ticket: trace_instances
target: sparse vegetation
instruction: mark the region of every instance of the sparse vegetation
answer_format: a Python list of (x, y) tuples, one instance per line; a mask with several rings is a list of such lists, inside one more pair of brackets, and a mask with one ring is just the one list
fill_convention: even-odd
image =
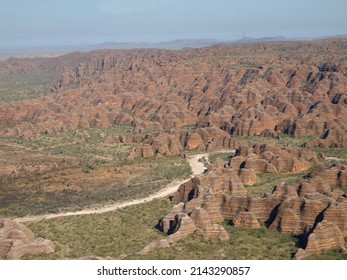
[(325, 157), (333, 157), (338, 159), (342, 159), (347, 161), (347, 148), (324, 148), (317, 147), (313, 148), (313, 150), (318, 153), (322, 153)]
[[(79, 210), (145, 197), (160, 190), (173, 180), (190, 177), (191, 169), (184, 157), (168, 156), (183, 151), (185, 156), (202, 152), (198, 149), (188, 150), (196, 144), (210, 148), (231, 147), (233, 138), (249, 145), (262, 143), (304, 151), (310, 149), (323, 154), (327, 162), (347, 163), (347, 148), (309, 148), (306, 144), (318, 137), (329, 137), (320, 144), (345, 146), (344, 108), (343, 76), (346, 72), (346, 40), (339, 42), (294, 42), (252, 44), (195, 49), (179, 51), (149, 50), (93, 52), (86, 54), (77, 53), (48, 62), (11, 63), (1, 72), (23, 74), (0, 74), (0, 99), (4, 112), (1, 116), (0, 134), (0, 218), (12, 217)], [(115, 258), (126, 253), (126, 259), (291, 259), (301, 241), (298, 237), (269, 230), (264, 225), (259, 229), (242, 229), (231, 227), (229, 220), (222, 223), (231, 238), (227, 241), (190, 237), (164, 249), (152, 251), (149, 255), (140, 256), (135, 253), (154, 240), (162, 239), (165, 235), (156, 228), (157, 221), (169, 212), (173, 205), (168, 199), (161, 199), (108, 213), (70, 217), (27, 223), (36, 236), (51, 239), (56, 245), (56, 253), (38, 258), (51, 259), (78, 258), (90, 255)], [(258, 182), (252, 186), (246, 186), (249, 195), (257, 197), (272, 190), (276, 184), (292, 185), (309, 175), (307, 171), (300, 173), (258, 174)], [(223, 192), (227, 187), (224, 183), (239, 171), (231, 169), (206, 174), (217, 175), (205, 181), (207, 192), (200, 188), (190, 191), (186, 187), (187, 197), (204, 194), (202, 207), (207, 206), (212, 195), (221, 193), (208, 185), (223, 182)], [(158, 136), (160, 132), (162, 137), (147, 137), (147, 142), (160, 150), (154, 157), (146, 144), (138, 152), (145, 157), (128, 161), (127, 157), (144, 135)], [(198, 160), (206, 166), (220, 158), (226, 161), (233, 155), (229, 152), (216, 152)], [(338, 250), (331, 250), (310, 258), (315, 259), (347, 259), (346, 255)], [(318, 222), (323, 212), (311, 217), (303, 211), (300, 227), (309, 230), (306, 220)], [(243, 135), (261, 133), (266, 126), (271, 137), (249, 136), (229, 136), (225, 131)], [(49, 92), (50, 84), (66, 71), (56, 93)], [(269, 221), (276, 214), (282, 227), (285, 218), (270, 204), (272, 208)], [(340, 201), (344, 198), (337, 192), (327, 196), (326, 202)], [(242, 201), (252, 206), (252, 198), (240, 197), (240, 211), (247, 210)], [(246, 183), (254, 180), (254, 174), (240, 173)], [(322, 197), (313, 190), (315, 195), (306, 195), (305, 201)], [(7, 102), (33, 99), (38, 99), (8, 106)], [(78, 123), (85, 127), (100, 126), (68, 131)], [(327, 127), (334, 129), (334, 133), (321, 134)], [(342, 167), (335, 175), (343, 182)], [(298, 162), (297, 169), (313, 161)], [(114, 125), (119, 122), (133, 125)], [(197, 129), (200, 136), (191, 134)], [(347, 193), (346, 187), (342, 185), (341, 190)], [(228, 187), (234, 190), (234, 181)], [(266, 163), (267, 172), (272, 167)], [(264, 158), (273, 157), (269, 152)], [(9, 137), (4, 134), (24, 137)], [(280, 158), (277, 166), (283, 165)], [(27, 74), (32, 72), (46, 75)], [(57, 129), (61, 132), (51, 135)]]
[[(347, 253), (342, 251), (341, 249), (331, 249), (333, 250), (329, 250), (325, 251), (318, 255), (313, 255), (307, 258), (309, 260), (347, 260)], [(345, 248), (347, 245), (347, 240), (345, 243)]]
[(204, 156), (200, 158), (199, 157), (198, 162), (199, 162), (203, 164), (205, 165), (203, 166), (207, 166), (209, 163), (205, 156)]
[(250, 186), (246, 186), (248, 194), (252, 196), (257, 196), (261, 195), (265, 193), (271, 193), (275, 185), (283, 183), (290, 186), (302, 179), (309, 174), (310, 170), (305, 172), (297, 173), (280, 173), (275, 175), (273, 174), (265, 173), (259, 174), (257, 175), (258, 181), (255, 185)]
[(20, 101), (20, 100), (36, 98), (49, 94), (49, 88), (51, 84), (56, 79), (50, 75), (21, 74), (0, 74), (0, 102), (5, 102)]
[[(264, 227), (259, 229), (241, 229), (232, 227), (228, 224), (224, 224), (227, 231), (230, 236), (230, 240), (226, 241), (222, 241), (213, 239), (209, 239), (205, 240), (197, 237), (190, 237), (176, 243), (169, 248), (156, 250), (141, 258), (144, 259), (218, 259), (271, 259), (275, 260), (280, 259), (291, 259), (293, 254), (297, 251), (296, 243), (296, 239), (289, 235), (268, 230)], [(137, 259), (139, 256), (130, 256)]]
[[(161, 160), (157, 162), (153, 162), (145, 169), (129, 176), (134, 177), (128, 183), (126, 179), (127, 173), (124, 173), (117, 183), (117, 178), (98, 179), (97, 175), (93, 176), (98, 170), (88, 171), (81, 171), (81, 174), (89, 175), (89, 177), (77, 181), (61, 178), (63, 186), (58, 183), (56, 187), (44, 181), (41, 188), (37, 182), (28, 182), (26, 192), (19, 194), (15, 197), (11, 196), (13, 192), (3, 196), (6, 203), (1, 204), (0, 216), (18, 216), (35, 215), (50, 212), (54, 213), (59, 211), (80, 210), (85, 207), (96, 206), (116, 202), (144, 197), (156, 192), (163, 188), (172, 180), (178, 178), (187, 177), (190, 173), (190, 167), (185, 165), (183, 161), (175, 168), (170, 161)], [(155, 172), (160, 170), (160, 174)], [(102, 174), (104, 172), (99, 169)], [(51, 191), (52, 188), (56, 190)]]
[(234, 154), (230, 152), (214, 152), (216, 153), (211, 153), (209, 156), (208, 161), (212, 164), (217, 160), (215, 159), (220, 158), (225, 161), (229, 161), (229, 160)]
[(315, 136), (308, 136), (297, 138), (292, 137), (286, 134), (281, 133), (277, 133), (278, 138), (273, 138), (258, 136), (232, 136), (236, 139), (239, 140), (244, 141), (249, 144), (254, 144), (259, 143), (270, 144), (283, 147), (283, 146), (287, 146), (294, 147), (298, 149), (303, 149), (303, 147), (304, 143), (309, 141), (315, 139)]
[(152, 241), (161, 239), (166, 236), (155, 228), (155, 223), (168, 212), (172, 205), (167, 199), (153, 201), (145, 204), (128, 207), (111, 213), (61, 218), (26, 224), (37, 236), (53, 240), (57, 247), (56, 253), (46, 256), (34, 256), (28, 258), (44, 258), (48, 259), (77, 258), (92, 255), (104, 257), (108, 256), (115, 258), (122, 254), (127, 254), (127, 258), (134, 259), (259, 259), (290, 259), (297, 249), (295, 244), (297, 240), (291, 236), (262, 228), (255, 230), (232, 228), (228, 221), (223, 224), (231, 237), (229, 241), (205, 240), (196, 237), (192, 237), (174, 244), (169, 248), (156, 250), (142, 257), (135, 254)]
[(156, 222), (168, 212), (172, 205), (168, 199), (157, 200), (144, 204), (129, 207), (108, 213), (82, 216), (68, 217), (49, 220), (26, 224), (33, 231), (36, 236), (47, 238), (53, 240), (56, 246), (56, 253), (51, 255), (33, 256), (27, 256), (27, 258), (61, 259), (66, 258), (78, 258), (84, 256), (96, 255), (103, 257), (109, 256), (115, 258), (122, 254), (134, 254), (153, 240), (163, 238), (163, 234), (155, 228)]
[(165, 180), (170, 181), (174, 179), (178, 179), (187, 178), (191, 173), (191, 168), (187, 162), (183, 159), (179, 157), (167, 157), (160, 159), (151, 158), (143, 159), (139, 159), (135, 160), (132, 164), (139, 166), (147, 166), (147, 167), (151, 166), (151, 168), (147, 168), (145, 172), (140, 176), (136, 177), (129, 182), (134, 184), (142, 182), (152, 182), (161, 180)]
[(20, 176), (10, 178), (6, 177), (2, 182), (2, 189), (0, 195), (3, 202), (0, 207), (0, 217), (33, 215), (66, 210), (77, 210), (92, 205), (98, 205), (143, 197), (162, 189), (170, 180), (186, 178), (191, 174), (191, 168), (184, 158), (176, 157), (166, 157), (159, 159), (152, 158), (127, 161), (126, 158), (135, 145), (120, 143), (107, 143), (103, 140), (108, 136), (130, 133), (130, 126), (115, 126), (109, 129), (95, 128), (55, 135), (42, 135), (36, 140), (27, 140), (16, 137), (1, 137), (2, 142), (6, 147), (8, 159), (2, 158), (7, 164), (21, 165), (26, 164), (34, 167), (49, 165), (49, 162), (56, 167), (51, 168), (44, 172), (25, 173)]

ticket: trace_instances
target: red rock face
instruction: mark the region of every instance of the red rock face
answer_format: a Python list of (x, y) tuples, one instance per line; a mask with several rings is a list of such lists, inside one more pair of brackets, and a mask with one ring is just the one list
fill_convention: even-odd
[(154, 155), (152, 148), (149, 144), (139, 144), (131, 153), (128, 157), (128, 158), (126, 159), (131, 160), (137, 157), (142, 157), (144, 158), (153, 157)]
[(161, 223), (162, 229), (166, 232), (172, 233), (164, 239), (150, 243), (143, 249), (138, 253), (141, 255), (147, 254), (149, 252), (155, 249), (169, 247), (171, 244), (183, 239), (191, 235), (198, 236), (205, 239), (213, 238), (217, 238), (224, 241), (229, 239), (229, 236), (224, 228), (218, 224), (214, 224), (211, 218), (210, 212), (204, 208), (198, 207), (194, 208), (190, 215), (181, 211), (184, 209), (180, 208), (185, 204), (182, 203), (174, 206), (172, 210), (166, 217), (162, 219)]
[(240, 212), (236, 217), (234, 220), (234, 225), (235, 227), (248, 228), (259, 228), (261, 227), (259, 222), (256, 218), (254, 214), (251, 212)]
[[(0, 63), (0, 72), (12, 73), (25, 72), (49, 73), (60, 76), (60, 80), (52, 86), (53, 95), (34, 101), (0, 105), (0, 120), (14, 120), (21, 123), (7, 129), (6, 134), (31, 138), (40, 133), (57, 133), (90, 126), (109, 127), (115, 124), (125, 124), (133, 126), (134, 131), (179, 129), (163, 143), (173, 146), (171, 150), (166, 147), (159, 153), (177, 154), (180, 147), (176, 147), (177, 141), (185, 148), (211, 150), (235, 145), (229, 135), (262, 135), (275, 138), (278, 132), (288, 134), (294, 137), (316, 136), (316, 139), (307, 142), (307, 146), (336, 147), (347, 147), (346, 128), (347, 110), (345, 61), (339, 58), (344, 55), (347, 44), (346, 40), (330, 40), (313, 42), (252, 44), (239, 46), (225, 46), (195, 50), (172, 51), (156, 50), (136, 50), (98, 51), (85, 54), (76, 53), (52, 59), (13, 59)], [(195, 128), (186, 138), (176, 139), (179, 133), (181, 138), (185, 132), (180, 130), (187, 126)], [(293, 170), (299, 171), (305, 168), (302, 162), (293, 163)], [(304, 54), (313, 52), (321, 54), (314, 58), (309, 58)], [(215, 128), (213, 133), (199, 130), (199, 128)], [(334, 60), (343, 62), (334, 65)]]
[[(347, 66), (345, 58), (347, 39), (311, 42), (269, 43), (228, 46), (177, 51), (155, 50), (142, 50), (98, 51), (85, 54), (74, 54), (52, 59), (21, 60), (13, 59), (0, 63), (0, 72), (11, 73), (48, 73), (61, 77), (51, 88), (52, 95), (33, 100), (0, 105), (0, 134), (35, 139), (43, 133), (62, 133), (79, 128), (100, 127), (106, 128), (116, 125), (127, 125), (132, 127), (133, 132), (142, 132), (143, 136), (131, 135), (105, 136), (105, 141), (138, 144), (127, 158), (182, 155), (185, 149), (211, 151), (219, 149), (236, 149), (236, 155), (227, 163), (218, 162), (210, 167), (205, 175), (199, 176), (180, 186), (173, 198), (179, 205), (163, 219), (162, 226), (166, 232), (175, 232), (166, 239), (152, 245), (147, 249), (169, 246), (170, 242), (195, 234), (206, 238), (215, 237), (226, 240), (226, 232), (216, 224), (226, 218), (234, 220), (236, 225), (256, 227), (258, 221), (265, 222), (270, 229), (304, 235), (308, 241), (306, 255), (320, 250), (314, 243), (328, 232), (330, 242), (323, 243), (321, 250), (339, 243), (340, 237), (326, 230), (326, 222), (340, 229), (342, 236), (346, 236), (346, 196), (341, 189), (346, 187), (347, 177), (346, 167), (341, 165), (321, 166), (311, 173), (311, 177), (292, 186), (277, 186), (273, 193), (260, 197), (249, 197), (244, 186), (257, 184), (257, 174), (262, 173), (276, 174), (282, 172), (299, 173), (318, 163), (318, 158), (313, 152), (285, 147), (281, 148), (267, 144), (246, 145), (236, 140), (233, 136), (253, 136), (258, 135), (275, 138), (281, 133), (294, 137), (308, 137), (305, 147), (347, 147)], [(17, 174), (14, 166), (3, 170), (6, 174)], [(313, 231), (317, 236), (310, 239)], [(33, 172), (29, 166), (27, 172)]]
[[(224, 131), (216, 127), (209, 127), (205, 128), (199, 128), (194, 132), (190, 132), (184, 129), (175, 129), (165, 132), (161, 132), (158, 136), (154, 137), (147, 135), (141, 138), (140, 143), (137, 145), (127, 159), (131, 160), (138, 157), (144, 157), (142, 151), (145, 144), (149, 154), (156, 155), (170, 156), (173, 155), (181, 155), (185, 149), (192, 150), (202, 150), (231, 149), (235, 149), (240, 146), (240, 142), (234, 139)], [(114, 141), (129, 143), (138, 143), (139, 139), (129, 137), (120, 139)], [(149, 147), (147, 145), (151, 147), (152, 153)]]
[(53, 253), (55, 249), (55, 245), (49, 240), (35, 239), (34, 235), (28, 228), (21, 224), (13, 221), (7, 220), (2, 220), (0, 223), (0, 257), (4, 259), (13, 260), (19, 259), (23, 256), (29, 254), (46, 254)]
[[(242, 183), (241, 171), (251, 170), (258, 173), (263, 173), (267, 171), (266, 165), (275, 158), (279, 160), (281, 156), (295, 155), (299, 157), (293, 159), (307, 163), (315, 163), (317, 158), (315, 154), (310, 152), (304, 152), (288, 148), (282, 149), (266, 145), (255, 145), (251, 147), (243, 147), (237, 150), (235, 157), (231, 158), (228, 164), (219, 163), (208, 169), (207, 173), (200, 175), (181, 185), (173, 197), (178, 204), (173, 207), (171, 212), (162, 219), (161, 226), (164, 232), (169, 233), (176, 232), (177, 219), (181, 217), (191, 218), (190, 224), (194, 223), (195, 227), (190, 229), (189, 233), (204, 237), (218, 237), (225, 234), (218, 226), (209, 226), (210, 222), (220, 222), (226, 219), (230, 219), (234, 227), (249, 228), (261, 228), (260, 222), (264, 223), (269, 229), (303, 236), (304, 245), (295, 256), (296, 259), (301, 259), (331, 248), (344, 248), (344, 239), (347, 235), (347, 200), (346, 195), (340, 188), (346, 188), (345, 171), (346, 165), (333, 165), (327, 166), (319, 165), (312, 171), (308, 177), (293, 185), (289, 186), (283, 184), (275, 186), (271, 194), (266, 194), (260, 197), (247, 195), (247, 190)], [(281, 170), (296, 172), (285, 160)], [(182, 229), (182, 234), (174, 236), (172, 240), (184, 238), (188, 235)], [(338, 189), (331, 190), (337, 185)], [(214, 229), (209, 233), (207, 229)], [(320, 176), (327, 179), (322, 180)], [(169, 240), (171, 235), (167, 235)]]
[[(263, 173), (277, 174), (279, 172), (290, 172), (297, 173), (308, 170), (311, 164), (318, 163), (318, 158), (314, 152), (306, 151), (298, 151), (289, 147), (283, 148), (279, 148), (273, 145), (267, 144), (256, 144), (252, 146), (241, 146), (236, 150), (235, 157), (231, 158), (227, 166), (230, 172), (236, 173), (244, 185), (253, 185), (257, 182), (257, 178), (256, 174)], [(227, 169), (223, 170), (223, 164), (218, 167), (213, 165), (208, 168), (208, 170), (220, 170), (225, 173)]]
[(338, 227), (334, 224), (327, 221), (323, 221), (318, 223), (312, 234), (309, 235), (305, 250), (301, 249), (295, 254), (294, 259), (303, 259), (309, 256), (314, 254), (318, 254), (325, 250), (333, 248), (343, 248), (345, 251), (344, 244), (344, 236)]

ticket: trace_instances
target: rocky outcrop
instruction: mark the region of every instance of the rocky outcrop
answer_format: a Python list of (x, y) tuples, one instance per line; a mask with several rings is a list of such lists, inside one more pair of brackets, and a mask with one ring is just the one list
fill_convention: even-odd
[(12, 57), (4, 61), (0, 61), (0, 73), (10, 74), (14, 75), (19, 74), (42, 75), (50, 75), (54, 76), (58, 79), (62, 75), (69, 69), (73, 69), (88, 58), (88, 54), (81, 52), (75, 52), (57, 57), (47, 57), (25, 58), (20, 58)]
[(327, 221), (323, 221), (318, 223), (316, 227), (313, 231), (309, 236), (305, 249), (299, 249), (297, 253), (295, 254), (294, 259), (302, 259), (306, 258), (311, 255), (318, 254), (325, 250), (336, 248), (340, 248), (346, 251), (346, 249), (344, 246), (345, 242), (344, 241), (344, 236), (338, 227), (332, 223)]
[(252, 185), (256, 184), (257, 180), (257, 177), (255, 171), (252, 169), (248, 170), (250, 169), (241, 168), (239, 171), (239, 177), (242, 182), (246, 185)]
[(198, 236), (205, 239), (216, 238), (224, 241), (229, 239), (229, 236), (225, 229), (220, 225), (212, 223), (210, 219), (207, 211), (203, 208), (197, 207), (188, 215), (187, 213), (180, 213), (176, 214), (172, 219), (171, 217), (178, 211), (179, 211), (183, 204), (179, 204), (179, 207), (174, 207), (172, 211), (161, 221), (162, 229), (166, 232), (172, 233), (164, 239), (150, 243), (137, 254), (144, 255), (153, 250), (163, 248), (167, 248), (171, 244), (188, 237), (192, 235)]
[[(224, 46), (196, 50), (188, 49), (177, 52), (165, 50), (105, 50), (88, 53), (74, 53), (57, 58), (13, 59), (0, 63), (0, 73), (42, 73), (60, 76), (59, 81), (50, 87), (55, 94), (34, 100), (0, 105), (0, 121), (11, 122), (3, 133), (31, 139), (42, 133), (60, 133), (78, 128), (99, 127), (107, 128), (115, 125), (130, 125), (134, 132), (160, 132), (175, 129), (179, 131), (171, 140), (165, 140), (162, 155), (166, 151), (172, 154), (178, 153), (174, 142), (179, 141), (182, 148), (208, 150), (235, 146), (230, 135), (254, 136), (260, 135), (277, 139), (281, 133), (294, 137), (311, 137), (316, 138), (307, 142), (306, 146), (335, 147), (347, 147), (346, 126), (344, 121), (347, 117), (346, 78), (346, 63), (342, 58), (345, 53), (347, 41), (342, 39), (311, 42), (261, 43), (257, 44)], [(302, 162), (288, 163), (298, 172), (305, 167)], [(214, 133), (201, 131), (201, 129), (218, 128)], [(224, 53), (238, 53), (238, 56), (225, 56)], [(307, 58), (307, 53), (317, 53), (315, 57)], [(339, 65), (330, 61), (340, 61)], [(189, 134), (185, 131), (188, 126)], [(331, 64), (335, 66), (324, 67)]]
[[(347, 148), (347, 84), (345, 55), (347, 46), (347, 39), (333, 39), (313, 42), (283, 42), (225, 46), (177, 51), (159, 50), (104, 50), (83, 54), (75, 53), (53, 59), (11, 59), (0, 63), (0, 73), (29, 73), (59, 75), (58, 81), (51, 86), (52, 94), (31, 100), (0, 104), (0, 135), (35, 140), (43, 134), (56, 134), (93, 127), (108, 128), (115, 126), (128, 126), (127, 135), (114, 135), (105, 131), (104, 141), (108, 143), (132, 143), (135, 147), (127, 159), (183, 155), (185, 150), (212, 151), (222, 149), (236, 149), (236, 155), (227, 163), (217, 162), (209, 167), (205, 175), (199, 176), (181, 185), (174, 195), (174, 200), (179, 204), (162, 222), (162, 229), (173, 234), (163, 241), (152, 246), (166, 247), (171, 241), (194, 234), (207, 238), (213, 237), (226, 238), (222, 228), (216, 224), (226, 218), (233, 220), (237, 225), (253, 227), (263, 221), (270, 229), (296, 234), (303, 234), (309, 240), (314, 230), (319, 238), (324, 235), (325, 228), (320, 224), (326, 221), (338, 228), (346, 237), (346, 193), (347, 174), (345, 165), (318, 166), (306, 179), (289, 186), (279, 184), (272, 193), (257, 197), (248, 195), (245, 186), (257, 184), (257, 174), (299, 173), (306, 172), (311, 165), (320, 163), (315, 153), (304, 149), (308, 146)], [(237, 140), (233, 136), (260, 136), (287, 141), (285, 137), (306, 138), (302, 149), (265, 144), (246, 144)], [(34, 173), (43, 170), (54, 170), (54, 165), (37, 166), (30, 164), (21, 170), (15, 165), (0, 168), (0, 173), (10, 178), (20, 176), (21, 172)], [(3, 248), (20, 248), (6, 241)], [(205, 225), (200, 218), (207, 215), (209, 223)], [(313, 246), (310, 241), (306, 252), (314, 251)], [(88, 135), (79, 135), (80, 140)]]
[(25, 226), (19, 223), (13, 221), (7, 220), (2, 220), (0, 223), (0, 257), (4, 259), (12, 260), (21, 259), (22, 256), (30, 254), (30, 255), (37, 254), (49, 254), (55, 252), (55, 246), (50, 240), (42, 239), (35, 239), (34, 234)]
[(229, 186), (229, 191), (231, 195), (239, 196), (243, 196), (247, 194), (247, 190), (246, 189), (242, 183), (238, 178), (234, 179), (230, 179)]
[(132, 160), (138, 157), (146, 158), (155, 156), (151, 146), (147, 144), (139, 144), (130, 154), (127, 159), (130, 160)]
[[(249, 170), (260, 173), (268, 172), (266, 166), (274, 159), (279, 159), (278, 152), (280, 156), (284, 154), (295, 154), (301, 162), (315, 163), (317, 159), (315, 153), (292, 150), (287, 148), (283, 149), (273, 148), (273, 153), (269, 151), (271, 146), (263, 145), (256, 145), (252, 147), (243, 147), (237, 150), (237, 155), (226, 164), (218, 163), (217, 167), (210, 168), (206, 173), (193, 178), (179, 187), (173, 198), (177, 203), (167, 215), (160, 222), (162, 230), (169, 235), (165, 240), (155, 244), (151, 244), (150, 248), (160, 248), (193, 234), (205, 238), (218, 238), (222, 240), (227, 238), (226, 233), (218, 223), (226, 219), (231, 220), (232, 226), (243, 228), (260, 228), (262, 222), (271, 230), (302, 236), (303, 244), (294, 258), (300, 259), (325, 250), (338, 247), (344, 249), (344, 239), (347, 235), (347, 196), (343, 190), (346, 186), (345, 173), (346, 165), (318, 165), (307, 177), (292, 185), (280, 184), (275, 186), (271, 194), (265, 194), (261, 196), (249, 196), (240, 176), (240, 170)], [(282, 165), (282, 170), (297, 172), (288, 166)], [(251, 169), (246, 168), (250, 158), (254, 161)], [(253, 160), (257, 158), (258, 162)]]
[(253, 229), (260, 228), (261, 226), (259, 222), (256, 218), (254, 214), (251, 212), (241, 211), (243, 212), (239, 212), (239, 213), (233, 221), (233, 226), (236, 227), (245, 228), (249, 228)]
[[(222, 149), (235, 149), (240, 146), (240, 142), (234, 139), (224, 131), (217, 127), (208, 127), (206, 128), (200, 128), (192, 132), (182, 129), (179, 130), (175, 129), (165, 132), (159, 133), (156, 137), (152, 137), (149, 135), (142, 137), (142, 142), (137, 145), (128, 158), (130, 160), (139, 157), (144, 157), (142, 152), (144, 145), (150, 145), (154, 154), (156, 155), (171, 156), (181, 155), (184, 150), (199, 150), (206, 151)], [(128, 142), (123, 140), (123, 143), (138, 143), (138, 141), (132, 141), (132, 138), (127, 138)]]

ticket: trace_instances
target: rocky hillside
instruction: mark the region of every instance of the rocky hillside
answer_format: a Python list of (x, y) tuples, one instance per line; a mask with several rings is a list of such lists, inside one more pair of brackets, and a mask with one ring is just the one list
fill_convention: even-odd
[[(5, 121), (12, 120), (16, 124), (3, 131), (8, 135), (30, 138), (42, 133), (57, 133), (75, 129), (94, 126), (109, 127), (115, 124), (133, 126), (134, 131), (166, 132), (166, 146), (172, 146), (171, 150), (186, 148), (207, 148), (213, 146), (235, 146), (230, 144), (214, 144), (207, 128), (223, 130), (228, 135), (261, 135), (275, 137), (279, 132), (295, 137), (307, 137), (307, 146), (335, 147), (347, 147), (347, 129), (345, 121), (347, 117), (347, 71), (346, 40), (324, 40), (326, 41), (306, 42), (261, 43), (177, 51), (155, 50), (106, 50), (83, 54), (76, 53), (52, 59), (44, 63), (34, 65), (14, 60), (8, 60), (0, 66), (7, 71), (52, 71), (51, 66), (57, 61), (64, 62), (55, 70), (58, 74), (63, 66), (65, 70), (57, 84), (52, 85), (52, 95), (33, 101), (0, 105), (0, 120)], [(155, 143), (155, 139), (147, 141), (154, 153), (161, 153)], [(183, 132), (183, 128), (189, 128), (190, 132)], [(169, 144), (180, 141), (181, 145)], [(230, 139), (222, 138), (229, 143)], [(165, 148), (163, 154), (169, 149)]]
[(7, 220), (0, 220), (0, 259), (15, 260), (20, 259), (22, 256), (30, 254), (30, 255), (37, 254), (47, 254), (55, 252), (55, 245), (49, 240), (40, 238), (36, 239), (33, 233), (25, 226), (19, 223), (13, 221)]
[(58, 57), (48, 57), (26, 58), (10, 58), (5, 61), (0, 61), (0, 74), (35, 74), (48, 75), (46, 74), (54, 75), (58, 78), (68, 69), (76, 67), (81, 63), (87, 59), (88, 54), (80, 52), (74, 52), (69, 54)]
[(319, 163), (314, 153), (299, 153), (292, 149), (281, 149), (268, 145), (255, 145), (248, 148), (246, 152), (243, 148), (238, 149), (235, 156), (227, 163), (220, 160), (210, 167), (205, 174), (197, 176), (179, 187), (173, 198), (177, 203), (167, 215), (160, 221), (160, 229), (169, 235), (164, 239), (150, 243), (139, 254), (146, 254), (154, 249), (170, 247), (173, 243), (192, 235), (198, 236), (205, 239), (214, 238), (226, 241), (230, 238), (225, 228), (218, 224), (226, 219), (230, 221), (229, 226), (254, 229), (260, 228), (263, 223), (268, 229), (299, 236), (299, 249), (293, 258), (302, 259), (328, 249), (337, 248), (346, 251), (344, 239), (347, 235), (347, 198), (344, 190), (347, 180), (346, 165), (338, 164), (320, 164), (303, 179), (291, 185), (283, 183), (276, 185), (271, 193), (252, 196), (244, 186), (256, 183), (257, 177), (254, 173), (266, 173), (275, 174), (279, 171), (299, 172), (308, 168), (308, 163)]
[[(29, 210), (37, 204), (39, 213), (47, 211), (57, 201), (54, 212), (65, 206), (104, 203), (111, 197), (115, 201), (148, 193), (157, 182), (159, 186), (187, 174), (185, 157), (192, 151), (237, 151), (226, 161), (219, 159), (207, 166), (208, 159), (201, 159), (206, 165), (206, 172), (182, 184), (172, 198), (177, 203), (160, 222), (161, 230), (168, 234), (166, 238), (151, 243), (139, 253), (146, 254), (154, 249), (169, 247), (175, 242), (191, 235), (207, 238), (216, 238), (226, 243), (229, 239), (228, 228), (220, 224), (227, 219), (233, 227), (269, 229), (296, 236), (300, 247), (294, 258), (300, 259), (308, 257), (330, 248), (339, 248), (345, 252), (347, 231), (346, 165), (347, 137), (347, 39), (336, 39), (310, 42), (278, 42), (223, 46), (175, 51), (147, 49), (121, 50), (104, 50), (87, 53), (73, 53), (56, 58), (10, 59), (0, 63), (0, 74), (9, 75), (32, 73), (39, 75), (47, 74), (57, 77), (48, 94), (35, 99), (0, 104), (0, 120), (1, 146), (0, 179), (4, 187), (1, 194), (10, 209), (2, 209), (6, 215), (23, 197), (23, 202), (30, 200)], [(31, 246), (42, 252), (32, 235), (28, 239), (21, 225), (0, 222), (4, 234), (0, 252), (1, 258), (20, 258)], [(25, 238), (19, 243), (6, 228), (22, 231)], [(276, 179), (272, 191), (265, 187), (264, 178)], [(53, 251), (50, 244), (45, 250)]]

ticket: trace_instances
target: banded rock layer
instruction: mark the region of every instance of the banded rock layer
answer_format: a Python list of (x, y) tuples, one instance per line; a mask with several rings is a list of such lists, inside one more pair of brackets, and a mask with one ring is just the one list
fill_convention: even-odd
[[(309, 42), (264, 43), (244, 45), (222, 46), (200, 49), (188, 49), (180, 51), (152, 50), (105, 50), (82, 54), (69, 55), (39, 63), (27, 59), (22, 61), (10, 60), (0, 64), (0, 72), (29, 71), (31, 65), (40, 73), (45, 71), (57, 75), (63, 71), (53, 71), (50, 65), (57, 63), (65, 69), (58, 82), (52, 86), (52, 95), (33, 100), (0, 105), (0, 121), (6, 123), (11, 122), (3, 132), (8, 135), (29, 138), (36, 137), (41, 133), (60, 133), (79, 128), (98, 127), (108, 128), (114, 125), (129, 125), (136, 131), (167, 131), (173, 128), (180, 130), (190, 126), (192, 130), (183, 148), (189, 149), (204, 148), (210, 144), (196, 128), (217, 127), (228, 134), (245, 136), (260, 135), (274, 138), (279, 132), (296, 137), (310, 136), (316, 139), (307, 141), (306, 146), (337, 147), (347, 147), (346, 124), (347, 114), (346, 39)], [(166, 140), (163, 150), (176, 153), (176, 147), (168, 149)]]
[[(223, 164), (218, 169), (214, 167), (202, 175), (198, 175), (180, 186), (172, 199), (178, 203), (161, 221), (160, 225), (161, 229), (168, 234), (165, 243), (166, 248), (173, 242), (184, 238), (192, 234), (204, 237), (227, 240), (226, 233), (216, 224), (211, 226), (211, 223), (219, 223), (226, 219), (232, 221), (231, 225), (244, 228), (261, 228), (261, 223), (265, 224), (269, 229), (301, 236), (302, 246), (294, 258), (299, 259), (305, 258), (313, 254), (318, 254), (325, 250), (332, 248), (340, 248), (344, 250), (344, 239), (347, 235), (347, 197), (343, 189), (346, 188), (347, 166), (333, 164), (327, 165), (319, 164), (307, 177), (292, 185), (279, 184), (275, 186), (271, 194), (265, 194), (261, 196), (254, 196), (248, 195), (237, 170), (232, 169), (229, 164)], [(143, 253), (160, 247), (154, 241)], [(266, 152), (266, 148), (255, 145), (252, 151), (262, 151)], [(236, 154), (244, 154), (246, 163), (249, 158), (240, 148)], [(230, 162), (237, 161), (240, 156), (231, 157)], [(305, 155), (312, 159), (313, 154)], [(176, 227), (181, 224), (187, 227)], [(260, 173), (267, 169), (259, 169)], [(248, 155), (254, 156), (252, 152)]]

